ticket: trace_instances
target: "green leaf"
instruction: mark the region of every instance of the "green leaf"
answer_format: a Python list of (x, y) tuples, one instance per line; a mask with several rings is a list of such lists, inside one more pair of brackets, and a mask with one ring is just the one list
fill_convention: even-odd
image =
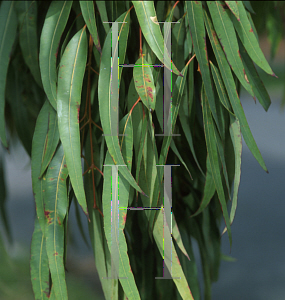
[(88, 29), (89, 30), (95, 45), (99, 52), (101, 53), (101, 48), (97, 30), (95, 15), (94, 7), (93, 2), (89, 1), (80, 1), (80, 5), (83, 17)]
[(5, 123), (5, 94), (6, 78), (10, 57), (10, 55), (14, 41), (16, 37), (17, 23), (17, 18), (16, 14), (14, 10), (15, 1), (2, 1), (0, 9), (0, 137), (2, 142), (5, 147), (9, 147), (8, 146), (6, 138)]
[(46, 16), (41, 35), (40, 42), (40, 55), (39, 57), (42, 82), (45, 92), (50, 102), (55, 109), (57, 109), (57, 76), (56, 63), (59, 47), (60, 39), (62, 35), (66, 25), (70, 12), (72, 4), (72, 1), (52, 1)]
[[(110, 255), (104, 231), (103, 224), (103, 220), (101, 215), (98, 210), (93, 209), (94, 202), (93, 193), (93, 187), (92, 174), (88, 172), (85, 176), (84, 181), (84, 185), (85, 189), (88, 208), (90, 218), (90, 222), (88, 222), (89, 229), (89, 233), (94, 254), (96, 268), (98, 272), (104, 294), (106, 299), (112, 299), (117, 300), (119, 297), (112, 297), (118, 289), (115, 289), (115, 281), (118, 285), (118, 279), (110, 280), (106, 279), (108, 276), (108, 266), (110, 263)], [(90, 136), (88, 133), (86, 142), (85, 153), (85, 157), (87, 161), (91, 161)], [(99, 155), (95, 148), (93, 155), (94, 161)], [(99, 189), (96, 189), (96, 199), (99, 199), (98, 192), (101, 197)], [(101, 211), (102, 209), (101, 201), (96, 203)], [(87, 171), (87, 165), (84, 170)], [(102, 142), (103, 146), (105, 144)]]
[(217, 139), (212, 117), (211, 112), (209, 108), (209, 104), (206, 97), (204, 88), (202, 91), (202, 102), (203, 118), (207, 150), (209, 157), (211, 171), (220, 202), (224, 218), (228, 232), (229, 237), (230, 245), (232, 244), (232, 240), (230, 224), (229, 219), (226, 202), (220, 171), (220, 165), (217, 148), (216, 139)]
[(87, 40), (85, 28), (82, 29), (82, 30), (75, 34), (67, 46), (60, 62), (60, 65), (58, 79), (57, 102), (57, 107), (58, 123), (60, 138), (63, 145), (68, 170), (72, 186), (76, 197), (85, 214), (88, 215), (82, 176), (81, 155), (79, 125), (79, 114), (81, 99), (81, 92), (87, 57)]
[(237, 5), (237, 1), (225, 1), (226, 4), (231, 11), (234, 15), (238, 21), (240, 21), (239, 10)]
[(217, 38), (214, 32), (213, 26), (206, 12), (204, 11), (205, 22), (208, 33), (219, 67), (222, 76), (234, 113), (238, 119), (241, 125), (241, 131), (243, 135), (245, 141), (250, 150), (261, 166), (266, 172), (267, 170), (264, 161), (261, 155), (248, 125), (241, 103), (236, 90), (236, 86), (233, 77), (232, 73), (229, 66), (226, 62), (226, 58)]
[(203, 194), (203, 197), (198, 210), (192, 215), (191, 216), (193, 217), (197, 215), (203, 211), (207, 206), (210, 202), (216, 190), (215, 185), (215, 183), (212, 174), (209, 156), (209, 154), (207, 155), (206, 164), (206, 177)]
[(56, 150), (59, 140), (59, 136), (58, 125), (57, 114), (53, 107), (50, 104), (49, 107), (47, 114), (47, 122), (48, 126), (45, 140), (44, 151), (41, 166), (40, 177), (42, 176), (50, 162)]
[(237, 1), (237, 5), (239, 10), (240, 20), (238, 20), (231, 15), (231, 19), (240, 38), (242, 43), (252, 60), (262, 69), (269, 74), (276, 77), (268, 63), (260, 47), (253, 30), (249, 20), (248, 19), (245, 9), (243, 5), (240, 1)]
[(199, 65), (202, 77), (205, 87), (207, 96), (209, 100), (211, 110), (215, 121), (218, 127), (219, 131), (221, 131), (216, 109), (214, 95), (212, 87), (212, 81), (210, 75), (209, 65), (206, 44), (206, 37), (204, 24), (203, 17), (203, 11), (201, 2), (187, 1), (185, 4), (187, 8), (188, 21), (193, 43), (194, 49)]
[(49, 299), (49, 270), (48, 259), (46, 249), (46, 244), (44, 235), (40, 227), (39, 222), (37, 217), (35, 220), (34, 232), (33, 233), (31, 245), (31, 258), (30, 263), (31, 275), (31, 279), (34, 294), (36, 299), (46, 300)]
[(142, 56), (142, 57), (137, 60), (133, 70), (133, 75), (136, 89), (142, 101), (148, 109), (149, 110), (150, 109), (154, 110), (155, 109), (156, 99), (156, 91), (152, 74), (151, 68), (148, 64), (147, 60)]
[(229, 10), (225, 10), (221, 1), (208, 1), (207, 4), (213, 21), (217, 36), (221, 44), (226, 55), (227, 60), (232, 69), (241, 83), (244, 87), (250, 94), (250, 95), (254, 96), (253, 92), (249, 83), (247, 79), (243, 64), (240, 57), (238, 44), (234, 27), (231, 19)]
[[(153, 1), (132, 1), (134, 6), (139, 23), (143, 34), (147, 42), (152, 50), (160, 61), (164, 64), (164, 42), (163, 38), (157, 18), (156, 12), (155, 10)], [(165, 65), (169, 70), (173, 70), (174, 73), (180, 76), (182, 75), (173, 63), (170, 64), (171, 59), (170, 57), (169, 63), (168, 65), (168, 60)]]
[(54, 291), (56, 298), (61, 299), (67, 299), (67, 289), (65, 279), (65, 270), (63, 257), (64, 253), (64, 226), (63, 222), (68, 208), (67, 193), (66, 180), (68, 173), (65, 160), (62, 143), (57, 150), (48, 168), (46, 176), (44, 200), (45, 216), (46, 221), (45, 228), (46, 248)]
[(29, 68), (35, 80), (40, 87), (42, 87), (41, 77), (40, 73), (39, 64), (38, 41), (37, 34), (37, 3), (32, 1), (17, 1), (15, 7), (18, 14), (19, 24), (20, 30), (19, 35), (19, 39), (20, 45), (25, 62)]
[[(173, 279), (174, 282), (183, 300), (187, 300), (194, 299), (191, 292), (181, 266), (177, 253), (173, 245), (172, 247), (172, 269), (171, 276), (174, 277), (180, 277), (180, 279)], [(164, 219), (162, 211), (160, 208), (159, 213), (157, 219), (154, 226), (153, 235), (155, 239), (157, 246), (162, 257), (164, 257), (164, 237), (166, 234), (170, 235), (169, 228), (168, 226), (164, 226)], [(167, 233), (165, 232), (163, 231), (167, 231)]]
[[(140, 297), (130, 265), (125, 238), (123, 231), (125, 224), (127, 215), (128, 197), (130, 185), (122, 176), (118, 176), (119, 181), (115, 184), (118, 186), (119, 197), (112, 194), (112, 170), (110, 166), (104, 166), (104, 173), (103, 196), (102, 200), (103, 202), (104, 224), (104, 229), (112, 259), (115, 259), (114, 264), (119, 266), (119, 270), (116, 269), (121, 284), (128, 299), (140, 299)], [(118, 256), (112, 253), (112, 234), (118, 235), (117, 243), (115, 247), (118, 252)], [(112, 212), (117, 209), (119, 214), (118, 218), (118, 222), (111, 222), (112, 216)], [(113, 165), (112, 158), (107, 151), (105, 165)], [(119, 167), (120, 170), (126, 167)], [(111, 195), (115, 197), (111, 199)], [(118, 206), (118, 202), (116, 199), (120, 201)], [(112, 257), (113, 254), (116, 257)], [(116, 261), (117, 258), (120, 261)]]
[(106, 22), (110, 21), (108, 19), (106, 8), (106, 2), (102, 1), (96, 1), (96, 4), (98, 8), (102, 23), (103, 23), (103, 26), (105, 30), (105, 31), (107, 35), (110, 29), (110, 27), (109, 23), (104, 23), (102, 22)]
[[(115, 164), (121, 165), (125, 165), (125, 163), (120, 149), (118, 136), (112, 136), (111, 125), (111, 116), (112, 112), (111, 99), (111, 63), (110, 65), (111, 57), (111, 31), (109, 31), (104, 44), (101, 59), (98, 87), (99, 109), (103, 131), (104, 131), (107, 147), (113, 160)], [(134, 179), (128, 168), (122, 168), (121, 173), (135, 189), (143, 193), (143, 192)], [(122, 24), (121, 30), (119, 30), (119, 40), (122, 33), (129, 30), (129, 14), (124, 13), (123, 15), (119, 17), (116, 21), (119, 22), (123, 21), (128, 23)], [(124, 54), (120, 52), (120, 58)]]
[(258, 73), (253, 62), (250, 58), (244, 47), (240, 43), (240, 53), (243, 60), (248, 78), (249, 81), (256, 96), (260, 103), (266, 112), (271, 104), (271, 102), (270, 97)]
[[(234, 186), (233, 197), (230, 215), (230, 223), (232, 224), (233, 222), (237, 206), (237, 199), (239, 186), (240, 182), (241, 172), (241, 162), (242, 146), (242, 142), (240, 125), (238, 119), (235, 118), (231, 116), (230, 134), (234, 148), (235, 156), (235, 169)], [(225, 228), (223, 234), (226, 230)]]
[(42, 232), (44, 232), (45, 224), (44, 205), (43, 201), (44, 187), (45, 180), (40, 177), (41, 170), (41, 166), (44, 158), (45, 152), (45, 146), (48, 133), (48, 124), (49, 112), (51, 105), (48, 100), (46, 100), (38, 116), (32, 143), (31, 163), (32, 183), (33, 191), (35, 199), (36, 209), (37, 215)]

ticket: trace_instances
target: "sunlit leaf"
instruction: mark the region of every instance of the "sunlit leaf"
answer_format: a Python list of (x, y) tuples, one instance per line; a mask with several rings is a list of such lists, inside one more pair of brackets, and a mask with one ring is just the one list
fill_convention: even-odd
[(36, 217), (35, 221), (35, 225), (31, 245), (31, 259), (30, 263), (32, 283), (34, 295), (35, 295), (35, 299), (40, 299), (45, 300), (49, 299), (49, 270), (48, 259), (46, 249), (45, 237), (40, 227), (38, 219)]
[[(139, 23), (141, 27), (142, 32), (145, 38), (152, 50), (156, 55), (161, 62), (164, 63), (164, 42), (163, 38), (157, 18), (155, 9), (153, 1), (132, 1), (134, 6)], [(165, 61), (165, 65), (169, 70), (173, 69), (173, 72), (178, 75), (182, 75), (173, 63), (171, 68), (170, 61), (172, 59), (169, 59), (169, 64)]]
[(85, 214), (87, 214), (87, 208), (82, 176), (80, 140), (79, 127), (79, 114), (81, 99), (81, 92), (87, 57), (87, 41), (85, 28), (83, 28), (70, 41), (66, 48), (60, 63), (58, 78), (57, 103), (57, 111), (60, 139), (63, 145), (68, 170), (72, 185), (77, 199)]
[(39, 58), (42, 81), (45, 92), (50, 102), (55, 109), (57, 109), (57, 77), (56, 64), (59, 47), (60, 39), (65, 28), (70, 12), (72, 4), (72, 1), (52, 1), (46, 16), (45, 20), (41, 34), (40, 45), (40, 54)]
[(137, 60), (134, 69), (133, 73), (135, 85), (137, 91), (142, 101), (148, 109), (149, 110), (150, 109), (154, 110), (155, 109), (156, 97), (156, 92), (153, 78), (151, 68), (148, 64), (147, 60), (143, 57), (143, 56)]
[(46, 248), (54, 291), (56, 298), (63, 299), (67, 299), (67, 289), (65, 281), (65, 270), (63, 257), (64, 253), (64, 226), (63, 222), (67, 211), (68, 206), (67, 195), (66, 180), (68, 173), (62, 145), (60, 145), (51, 162), (47, 171), (45, 183), (44, 202), (45, 226), (45, 230)]

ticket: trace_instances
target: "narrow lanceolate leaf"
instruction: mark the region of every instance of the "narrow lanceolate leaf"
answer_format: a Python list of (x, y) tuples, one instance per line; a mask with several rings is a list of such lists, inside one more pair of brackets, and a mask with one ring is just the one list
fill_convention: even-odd
[(223, 186), (220, 170), (220, 164), (219, 159), (216, 142), (216, 135), (210, 109), (204, 89), (202, 89), (202, 99), (203, 121), (204, 125), (205, 135), (207, 150), (209, 157), (211, 171), (220, 202), (224, 218), (228, 232), (230, 244), (231, 246), (232, 242), (231, 231), (230, 224), (225, 196)]
[(38, 43), (37, 30), (37, 3), (30, 1), (17, 1), (15, 7), (18, 14), (20, 32), (19, 33), (19, 39), (20, 45), (25, 62), (28, 66), (35, 80), (41, 88), (42, 86), (39, 65)]
[[(105, 135), (106, 143), (111, 156), (115, 164), (121, 165), (125, 165), (125, 163), (120, 149), (118, 136), (112, 136), (112, 126), (118, 126), (118, 124), (111, 124), (112, 120), (111, 116), (113, 108), (111, 104), (112, 101), (111, 94), (111, 31), (110, 30), (105, 40), (105, 41), (102, 53), (100, 68), (98, 88), (99, 109), (101, 120), (102, 127)], [(121, 172), (122, 174), (132, 186), (140, 192), (142, 192), (141, 188), (138, 185), (130, 172), (129, 168), (122, 168)], [(115, 21), (119, 22), (123, 21), (128, 23), (122, 24), (121, 30), (119, 30), (119, 38), (122, 33), (129, 30), (129, 13), (125, 13)], [(120, 52), (120, 56), (124, 54)]]
[(45, 212), (44, 210), (46, 220), (45, 227), (46, 248), (54, 291), (57, 299), (67, 299), (67, 289), (65, 279), (65, 270), (63, 257), (64, 253), (64, 226), (63, 222), (68, 208), (67, 193), (66, 180), (68, 173), (65, 161), (63, 148), (61, 144), (51, 162), (47, 171), (45, 189), (44, 202)]
[(46, 100), (38, 116), (32, 143), (31, 162), (32, 183), (33, 191), (35, 199), (36, 209), (37, 215), (41, 229), (44, 233), (45, 224), (45, 220), (43, 198), (44, 184), (45, 180), (40, 177), (41, 170), (41, 166), (43, 162), (45, 154), (45, 147), (47, 139), (49, 126), (48, 122), (49, 118), (49, 112), (51, 105), (48, 100)]
[(142, 56), (142, 57), (137, 60), (133, 71), (134, 80), (136, 89), (142, 101), (148, 109), (149, 110), (150, 109), (154, 110), (155, 109), (156, 97), (156, 91), (152, 74), (151, 68), (148, 64), (147, 60)]
[(212, 83), (210, 75), (209, 65), (206, 44), (206, 36), (203, 18), (203, 12), (202, 5), (200, 1), (194, 2), (196, 1), (186, 1), (187, 12), (189, 25), (190, 30), (194, 47), (195, 54), (199, 64), (200, 70), (205, 87), (207, 96), (209, 100), (211, 110), (215, 121), (218, 127), (220, 132), (220, 127), (216, 109), (214, 95), (212, 87)]
[(210, 202), (212, 198), (214, 195), (216, 189), (215, 188), (215, 183), (212, 175), (210, 162), (209, 155), (208, 153), (206, 161), (206, 177), (204, 189), (203, 193), (203, 197), (201, 202), (199, 208), (192, 216), (193, 217), (197, 215), (203, 211), (207, 206)]
[(46, 245), (44, 235), (40, 227), (38, 219), (36, 217), (35, 221), (35, 225), (31, 245), (31, 258), (30, 262), (31, 278), (34, 295), (36, 300), (49, 300), (49, 272), (48, 259), (46, 251)]
[(168, 52), (169, 57), (168, 61), (164, 63), (164, 40), (160, 28), (158, 21), (162, 21), (157, 19), (157, 17), (153, 1), (132, 1), (134, 6), (139, 23), (143, 34), (147, 42), (152, 50), (160, 61), (165, 64), (165, 66), (170, 70), (172, 69), (174, 73), (181, 76), (181, 74), (174, 64), (173, 62), (171, 68), (171, 62), (170, 55)]
[(57, 109), (56, 101), (57, 97), (56, 91), (57, 77), (56, 64), (59, 47), (60, 39), (62, 34), (64, 30), (69, 16), (72, 4), (72, 1), (52, 1), (46, 16), (41, 35), (40, 42), (40, 54), (39, 58), (40, 62), (40, 68), (43, 86), (46, 94), (50, 102), (55, 109)]
[(226, 4), (231, 11), (234, 15), (238, 21), (240, 21), (239, 10), (237, 5), (237, 1), (225, 1)]
[(230, 15), (232, 13), (228, 10), (225, 10), (221, 1), (208, 1), (207, 3), (210, 13), (212, 17), (216, 33), (226, 55), (229, 64), (241, 83), (248, 92), (253, 96), (254, 96), (253, 92), (247, 78), (242, 61), (239, 54), (239, 49), (235, 31)]
[[(230, 214), (230, 223), (232, 224), (233, 222), (237, 206), (237, 199), (239, 186), (240, 182), (241, 172), (241, 162), (242, 146), (242, 142), (240, 126), (238, 119), (231, 116), (230, 134), (234, 148), (235, 156), (235, 169), (234, 186), (233, 197), (231, 209)], [(226, 228), (225, 228), (223, 234), (226, 230)]]
[(97, 30), (96, 21), (95, 16), (94, 5), (92, 1), (80, 1), (80, 5), (83, 17), (89, 31), (91, 35), (95, 45), (99, 52), (101, 53), (101, 48)]
[(58, 128), (59, 127), (60, 138), (63, 145), (67, 166), (72, 186), (77, 199), (85, 214), (88, 214), (84, 189), (83, 184), (81, 158), (79, 123), (79, 114), (81, 99), (81, 92), (87, 57), (87, 40), (85, 27), (77, 33), (76, 33), (67, 46), (60, 62), (60, 65), (58, 79), (57, 102)]
[[(114, 276), (118, 276), (124, 291), (128, 299), (140, 299), (140, 297), (134, 278), (130, 265), (129, 258), (127, 252), (127, 246), (123, 230), (124, 230), (127, 215), (128, 198), (130, 185), (128, 183), (123, 177), (118, 175), (118, 181), (115, 183), (118, 188), (115, 193), (112, 193), (113, 180), (112, 175), (112, 166), (104, 166), (104, 175), (103, 194), (102, 199), (103, 203), (104, 223), (104, 229), (112, 259), (116, 269), (116, 274), (108, 274), (109, 277)], [(105, 162), (105, 165), (114, 165), (114, 164), (110, 155), (107, 151)], [(115, 217), (118, 222), (113, 222), (112, 214), (114, 210), (118, 211), (119, 216)], [(113, 245), (114, 235), (116, 236), (116, 245)], [(120, 167), (120, 174), (122, 169), (127, 167)], [(117, 197), (119, 192), (119, 198)]]
[(246, 11), (241, 1), (237, 1), (237, 5), (239, 10), (240, 20), (238, 20), (232, 16), (231, 19), (240, 38), (246, 50), (253, 61), (262, 69), (266, 72), (271, 75), (276, 76), (273, 72), (266, 59), (261, 49), (254, 33), (253, 29), (247, 16)]
[(2, 142), (5, 147), (9, 147), (8, 146), (6, 138), (5, 123), (5, 94), (6, 78), (12, 47), (16, 36), (17, 24), (17, 18), (16, 14), (14, 10), (15, 1), (2, 1), (0, 9), (0, 137)]
[(110, 27), (109, 23), (103, 23), (105, 22), (109, 22), (106, 9), (106, 3), (103, 1), (96, 1), (96, 6), (97, 4), (98, 9), (104, 29), (107, 35), (110, 29)]
[(41, 177), (45, 171), (53, 156), (56, 150), (59, 140), (59, 134), (58, 127), (57, 114), (53, 107), (50, 105), (48, 105), (49, 107), (47, 114), (47, 122), (48, 126), (45, 139), (44, 151), (41, 165), (40, 176)]
[(226, 62), (226, 58), (224, 53), (216, 36), (214, 31), (213, 26), (205, 10), (204, 12), (204, 17), (206, 26), (208, 33), (219, 67), (229, 98), (232, 107), (235, 115), (238, 119), (241, 125), (241, 131), (243, 135), (245, 141), (250, 150), (261, 166), (266, 172), (267, 170), (264, 161), (253, 137), (246, 119), (241, 103), (236, 90), (236, 87), (231, 70), (229, 66)]
[(248, 79), (257, 98), (260, 103), (266, 111), (267, 111), (271, 103), (270, 97), (258, 73), (253, 62), (246, 51), (243, 45), (242, 46), (240, 42), (240, 53), (242, 58), (245, 63), (245, 67), (247, 75), (248, 75)]
[[(172, 249), (172, 259), (170, 258), (167, 259), (171, 259), (172, 264), (171, 276), (174, 277), (178, 277), (178, 279), (173, 279), (174, 282), (179, 292), (182, 299), (185, 300), (194, 300), (190, 289), (189, 286), (182, 269), (177, 253), (173, 244)], [(168, 226), (164, 226), (164, 219), (162, 209), (159, 212), (154, 228), (153, 233), (157, 246), (162, 257), (164, 257), (164, 236), (169, 235), (170, 235), (169, 227)], [(161, 268), (163, 267), (162, 265)]]

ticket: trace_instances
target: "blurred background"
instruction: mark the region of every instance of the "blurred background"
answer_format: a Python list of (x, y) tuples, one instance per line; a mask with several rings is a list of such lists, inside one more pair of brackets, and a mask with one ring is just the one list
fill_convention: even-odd
[[(285, 136), (284, 132), (285, 124), (285, 112), (281, 107), (285, 89), (285, 40), (281, 42), (274, 59), (270, 59), (270, 46), (267, 38), (263, 35), (260, 39), (261, 47), (278, 79), (272, 77), (260, 71), (260, 74), (272, 100), (269, 110), (265, 112), (259, 102), (255, 103), (253, 99), (242, 89), (241, 94), (241, 101), (251, 130), (269, 171), (269, 175), (264, 172), (244, 143), (242, 153), (242, 171), (236, 216), (232, 228), (233, 243), (231, 251), (226, 233), (222, 238), (222, 249), (223, 253), (237, 259), (233, 262), (221, 261), (220, 276), (218, 282), (213, 284), (212, 293), (212, 300), (234, 299), (285, 300), (285, 228), (284, 224), (285, 202)], [(13, 243), (9, 244), (6, 239), (8, 257), (0, 248), (0, 299), (7, 300), (24, 300), (33, 298), (29, 269), (30, 246), (34, 223), (35, 212), (30, 169), (30, 160), (20, 143), (11, 145), (10, 154), (4, 153), (4, 164), (6, 172), (7, 200), (7, 213), (11, 228)], [(87, 246), (80, 235), (76, 222), (74, 206), (70, 214), (71, 220), (69, 230), (72, 234), (70, 238), (70, 246), (68, 250), (67, 273), (67, 286), (70, 299), (104, 299), (100, 283), (96, 271), (91, 247)], [(85, 234), (88, 238), (87, 221), (82, 213)], [(198, 246), (194, 243), (195, 256), (199, 257)], [(3, 227), (3, 222), (0, 222), (1, 235), (5, 238)], [(202, 279), (201, 266), (197, 266)]]

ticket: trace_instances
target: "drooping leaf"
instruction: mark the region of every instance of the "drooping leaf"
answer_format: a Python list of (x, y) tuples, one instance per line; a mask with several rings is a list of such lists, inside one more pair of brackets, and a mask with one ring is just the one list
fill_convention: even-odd
[(101, 53), (101, 48), (99, 38), (98, 36), (96, 23), (95, 14), (93, 2), (89, 1), (80, 1), (80, 5), (83, 17), (88, 29), (90, 32), (95, 45), (99, 52)]
[(170, 70), (172, 69), (174, 73), (181, 76), (181, 74), (174, 64), (172, 62), (172, 68), (170, 63), (171, 59), (169, 54), (166, 54), (170, 57), (168, 61), (164, 62), (164, 42), (163, 38), (157, 18), (156, 12), (155, 10), (153, 1), (132, 1), (134, 6), (139, 23), (143, 34), (147, 42), (160, 61), (165, 64), (165, 66)]
[(41, 170), (41, 166), (44, 158), (45, 152), (45, 146), (48, 133), (48, 129), (49, 107), (52, 105), (46, 100), (38, 116), (32, 143), (31, 164), (32, 180), (32, 184), (36, 207), (37, 217), (39, 221), (40, 227), (44, 234), (45, 223), (44, 206), (43, 198), (44, 190), (44, 184), (45, 180), (40, 176)]
[[(129, 299), (141, 299), (138, 291), (136, 285), (132, 271), (130, 267), (129, 259), (127, 253), (127, 246), (123, 230), (125, 225), (128, 201), (129, 188), (130, 186), (128, 182), (122, 177), (118, 177), (119, 182), (115, 182), (117, 189), (115, 195), (112, 191), (113, 182), (112, 175), (113, 169), (109, 166), (114, 164), (111, 157), (108, 152), (107, 154), (105, 164), (104, 170), (103, 200), (104, 227), (109, 249), (111, 253), (111, 257), (114, 262), (115, 268), (117, 265), (119, 269), (116, 269), (116, 273), (120, 281), (125, 293)], [(119, 215), (116, 222), (112, 222), (113, 216), (115, 210)], [(116, 235), (116, 245), (114, 246), (112, 242), (113, 240), (113, 235)], [(120, 166), (120, 170), (124, 168)], [(118, 191), (120, 196), (118, 199), (118, 193)], [(111, 251), (115, 249), (115, 253)], [(108, 274), (110, 278), (112, 274)]]
[(156, 97), (156, 92), (153, 78), (151, 68), (148, 64), (147, 60), (143, 56), (137, 60), (135, 66), (134, 65), (133, 75), (136, 89), (142, 101), (148, 109), (149, 110), (150, 109), (154, 110), (155, 109)]
[(187, 1), (185, 4), (187, 8), (187, 13), (190, 31), (191, 33), (194, 49), (195, 54), (198, 61), (202, 79), (205, 85), (207, 96), (209, 100), (211, 110), (215, 121), (218, 127), (219, 131), (221, 131), (217, 114), (215, 103), (214, 95), (212, 87), (212, 83), (210, 75), (208, 57), (206, 45), (206, 37), (204, 24), (203, 17), (203, 11), (201, 2)]
[(226, 4), (231, 11), (234, 15), (238, 21), (240, 21), (239, 10), (237, 5), (237, 1), (225, 1)]
[(236, 86), (229, 66), (226, 62), (226, 58), (218, 40), (214, 32), (213, 26), (206, 12), (204, 11), (205, 22), (208, 34), (214, 51), (225, 86), (227, 91), (232, 108), (234, 113), (238, 119), (241, 125), (241, 131), (243, 135), (245, 141), (254, 156), (265, 171), (267, 171), (264, 161), (253, 137), (247, 122), (241, 103), (236, 90)]
[(231, 19), (240, 38), (242, 43), (252, 60), (262, 69), (269, 74), (276, 76), (273, 72), (266, 59), (260, 47), (247, 16), (245, 9), (241, 1), (237, 1), (237, 6), (239, 11), (240, 21), (233, 17)]
[(30, 262), (31, 276), (31, 280), (34, 294), (36, 299), (46, 300), (50, 298), (49, 295), (49, 269), (45, 238), (40, 226), (38, 218), (36, 218), (35, 221), (34, 231), (33, 233), (31, 245), (31, 258)]
[(244, 47), (240, 43), (240, 53), (242, 58), (245, 63), (245, 67), (248, 77), (248, 79), (256, 96), (260, 103), (266, 111), (267, 111), (271, 103), (270, 97), (255, 67), (253, 62), (250, 58)]
[[(172, 246), (172, 259), (168, 258), (172, 263), (172, 269), (171, 276), (175, 278), (173, 280), (183, 300), (194, 299), (193, 297), (187, 281), (183, 272), (178, 256), (174, 246)], [(164, 244), (163, 239), (166, 234), (170, 235), (169, 229), (168, 226), (164, 226), (164, 220), (162, 210), (162, 208), (159, 212), (156, 222), (154, 226), (153, 235), (160, 253), (163, 258), (164, 256)], [(176, 279), (179, 278), (181, 279)]]
[(77, 199), (85, 214), (87, 215), (87, 208), (82, 176), (80, 140), (79, 127), (79, 114), (81, 99), (81, 92), (87, 57), (87, 41), (85, 28), (76, 33), (67, 46), (60, 63), (58, 78), (57, 103), (57, 111), (60, 139), (63, 145), (68, 170), (71, 182)]
[(216, 188), (215, 187), (215, 183), (212, 174), (209, 156), (209, 154), (207, 155), (206, 164), (207, 167), (206, 172), (206, 178), (204, 188), (202, 201), (201, 202), (199, 208), (192, 216), (193, 217), (197, 215), (203, 211), (207, 206), (210, 202), (215, 192)]
[(59, 136), (58, 125), (57, 114), (53, 107), (50, 105), (47, 113), (48, 117), (47, 121), (48, 125), (45, 141), (44, 150), (41, 167), (40, 176), (41, 177), (45, 171), (53, 156), (56, 150), (59, 140)]
[(20, 31), (19, 34), (19, 39), (20, 45), (25, 62), (29, 68), (35, 80), (41, 88), (42, 86), (41, 77), (40, 73), (39, 64), (38, 41), (37, 34), (37, 3), (32, 1), (17, 1), (15, 7), (18, 15)]
[[(242, 146), (242, 142), (240, 125), (238, 120), (231, 116), (230, 134), (234, 148), (235, 156), (235, 171), (234, 184), (233, 197), (231, 209), (230, 214), (230, 223), (232, 224), (233, 222), (237, 206), (237, 199), (239, 186), (240, 182), (241, 172), (241, 162)], [(223, 234), (226, 230), (225, 228)]]
[(56, 64), (59, 47), (60, 39), (65, 28), (70, 12), (72, 4), (72, 1), (52, 1), (46, 16), (41, 35), (40, 44), (40, 54), (39, 58), (41, 75), (42, 79), (42, 83), (46, 94), (50, 102), (55, 109), (57, 109), (57, 77)]
[(10, 57), (13, 44), (16, 37), (17, 23), (17, 17), (14, 9), (15, 1), (2, 1), (0, 8), (0, 136), (2, 143), (5, 147), (9, 147), (8, 146), (6, 138), (5, 121), (5, 94), (6, 78)]
[(227, 208), (224, 190), (223, 188), (221, 175), (220, 172), (220, 165), (218, 153), (217, 149), (216, 134), (211, 113), (207, 99), (204, 88), (202, 90), (202, 102), (203, 118), (207, 150), (209, 157), (211, 171), (221, 206), (224, 218), (228, 232), (229, 237), (230, 245), (232, 244), (232, 240), (230, 224)]
[[(111, 115), (118, 112), (112, 110), (111, 101), (112, 103), (110, 88), (111, 90), (111, 67), (110, 63), (111, 59), (111, 30), (107, 36), (103, 47), (100, 68), (98, 88), (99, 107), (101, 122), (105, 137), (107, 146), (111, 156), (115, 164), (121, 165), (125, 165), (121, 152), (119, 145), (119, 141), (118, 136), (112, 136), (112, 126), (118, 126), (118, 124), (111, 124)], [(121, 172), (131, 185), (140, 192), (143, 192), (134, 179), (128, 168), (122, 168)], [(122, 21), (126, 21), (128, 23), (123, 24), (119, 33), (119, 40), (123, 30), (128, 32), (129, 26), (129, 14), (125, 13), (116, 20), (118, 22)], [(120, 56), (123, 55), (120, 51)]]
[(243, 86), (250, 94), (250, 95), (255, 96), (248, 81), (246, 75), (243, 64), (240, 57), (238, 44), (234, 27), (230, 16), (231, 14), (229, 10), (225, 10), (221, 1), (208, 1), (207, 3), (214, 25), (215, 30), (218, 38), (222, 46), (228, 62), (232, 69)]
[(65, 270), (63, 257), (64, 253), (64, 226), (63, 222), (68, 208), (67, 193), (66, 180), (68, 173), (63, 150), (62, 143), (57, 150), (51, 162), (47, 171), (45, 183), (44, 203), (45, 225), (45, 230), (46, 248), (53, 286), (54, 292), (57, 299), (67, 299), (67, 289), (65, 279)]

